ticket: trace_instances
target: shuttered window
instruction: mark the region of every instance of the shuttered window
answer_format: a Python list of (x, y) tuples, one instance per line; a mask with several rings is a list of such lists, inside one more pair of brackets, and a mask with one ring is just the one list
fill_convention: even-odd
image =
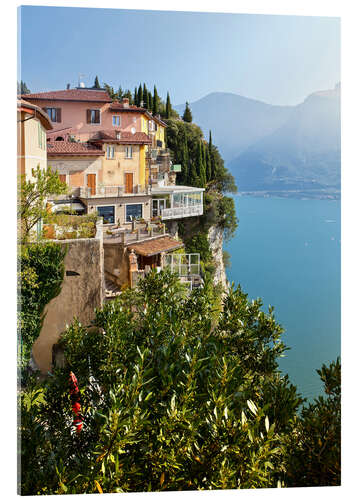
[(98, 109), (87, 109), (87, 123), (98, 124), (100, 124), (100, 110)]
[(49, 117), (52, 122), (55, 122), (60, 123), (61, 121), (61, 108), (45, 108), (45, 110)]
[(125, 149), (125, 158), (130, 159), (132, 159), (132, 146), (127, 146)]
[(107, 154), (107, 159), (114, 159), (114, 146), (107, 146), (107, 152), (106, 150)]

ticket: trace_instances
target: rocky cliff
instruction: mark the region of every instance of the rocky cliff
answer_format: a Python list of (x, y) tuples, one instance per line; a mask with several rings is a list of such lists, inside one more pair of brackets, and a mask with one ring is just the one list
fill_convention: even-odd
[(228, 286), (225, 268), (223, 260), (223, 229), (215, 225), (209, 227), (207, 239), (208, 239), (213, 258), (216, 266), (213, 279), (215, 285), (221, 283), (224, 290), (228, 290)]

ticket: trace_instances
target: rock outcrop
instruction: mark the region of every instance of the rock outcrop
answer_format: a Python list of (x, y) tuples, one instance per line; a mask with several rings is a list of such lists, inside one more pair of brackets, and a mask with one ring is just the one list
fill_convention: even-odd
[(208, 233), (208, 240), (215, 264), (215, 270), (214, 274), (213, 281), (215, 285), (220, 283), (225, 291), (229, 290), (228, 289), (228, 285), (223, 258), (223, 229), (215, 225), (209, 228)]

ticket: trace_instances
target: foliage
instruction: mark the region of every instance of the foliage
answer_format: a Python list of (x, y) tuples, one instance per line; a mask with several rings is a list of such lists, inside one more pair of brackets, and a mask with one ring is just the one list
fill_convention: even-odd
[(102, 88), (100, 86), (99, 80), (97, 75), (95, 78), (94, 84), (92, 88), (98, 89)]
[(324, 385), (324, 389), (327, 397), (320, 396), (302, 410), (301, 416), (298, 417), (296, 428), (288, 441), (289, 456), (288, 473), (288, 485), (293, 486), (317, 486), (321, 485), (336, 486), (341, 484), (341, 368), (340, 359), (339, 358), (328, 366), (324, 364), (321, 369), (317, 371)]
[(224, 239), (228, 240), (232, 238), (238, 226), (238, 221), (236, 215), (234, 201), (231, 197), (224, 196), (219, 198), (218, 202), (217, 211), (217, 217), (218, 225), (223, 228), (224, 232)]
[(182, 117), (183, 121), (191, 123), (192, 121), (192, 113), (189, 107), (189, 105), (187, 101), (186, 104), (184, 112)]
[(57, 244), (52, 243), (38, 243), (26, 245), (21, 247), (19, 255), (18, 290), (18, 306), (19, 312), (18, 317), (19, 325), (18, 325), (21, 349), (20, 356), (20, 364), (22, 367), (26, 366), (30, 358), (32, 346), (38, 336), (39, 336), (44, 317), (43, 315), (45, 306), (55, 297), (60, 293), (62, 283), (64, 275), (64, 262), (65, 250)]
[(47, 213), (43, 223), (57, 226), (57, 232), (53, 231), (53, 235), (47, 228), (47, 226), (44, 227), (44, 236), (49, 239), (55, 238), (57, 239), (80, 238), (94, 238), (96, 234), (97, 213), (88, 214), (79, 216), (77, 215), (62, 213), (63, 214), (53, 213)]
[(32, 170), (32, 175), (35, 180), (26, 180), (25, 176), (21, 177), (20, 182), (18, 206), (18, 211), (20, 235), (21, 242), (25, 242), (29, 240), (31, 235), (31, 231), (40, 220), (47, 216), (46, 204), (47, 198), (51, 195), (62, 194), (67, 192), (67, 185), (61, 182), (57, 173), (52, 171), (50, 167), (43, 171), (38, 165), (37, 168)]
[[(127, 290), (96, 313), (95, 326), (88, 328), (74, 322), (62, 336), (61, 343), (68, 366), (55, 369), (52, 377), (23, 393), (21, 398), (22, 420), (22, 494), (35, 494), (154, 491), (272, 487), (283, 481), (286, 458), (283, 437), (291, 431), (289, 423), (301, 401), (294, 389), (277, 371), (277, 358), (286, 350), (280, 339), (282, 329), (275, 321), (271, 310), (268, 315), (261, 311), (261, 301), (250, 302), (240, 288), (230, 290), (224, 301), (222, 311), (216, 324), (212, 319), (215, 313), (211, 293), (207, 287), (193, 291), (188, 297), (174, 275), (164, 271), (160, 273), (153, 272), (134, 290)], [(76, 374), (81, 390), (84, 426), (80, 435), (74, 432), (68, 390), (68, 376), (70, 369)], [(280, 400), (286, 403), (281, 409)]]
[(17, 82), (17, 94), (21, 95), (25, 94), (29, 94), (32, 92), (28, 88), (25, 82), (21, 80), (21, 83)]

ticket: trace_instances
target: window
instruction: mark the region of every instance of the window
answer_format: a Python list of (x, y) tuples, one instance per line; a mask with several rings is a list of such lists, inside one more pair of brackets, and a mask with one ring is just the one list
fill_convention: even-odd
[(98, 109), (88, 109), (87, 112), (87, 123), (96, 124), (100, 124), (100, 110)]
[(40, 123), (38, 121), (38, 147), (41, 149), (46, 150), (46, 134), (42, 127)]
[(125, 157), (128, 159), (132, 159), (132, 146), (127, 146), (125, 149)]
[(114, 150), (115, 152), (114, 146), (107, 146), (107, 150), (106, 151), (107, 155), (106, 158), (109, 159), (114, 159)]
[(120, 116), (118, 115), (113, 115), (112, 118), (112, 122), (113, 126), (120, 126)]
[(131, 220), (138, 219), (142, 218), (142, 204), (133, 204), (129, 205), (126, 205), (126, 219), (125, 217), (126, 222), (131, 222)]
[(136, 123), (137, 120), (135, 116), (133, 119), (133, 123)]
[(44, 108), (49, 117), (52, 122), (61, 122), (61, 108)]
[(98, 206), (97, 209), (98, 215), (103, 218), (103, 223), (106, 224), (113, 224), (115, 219), (115, 207), (113, 206)]

